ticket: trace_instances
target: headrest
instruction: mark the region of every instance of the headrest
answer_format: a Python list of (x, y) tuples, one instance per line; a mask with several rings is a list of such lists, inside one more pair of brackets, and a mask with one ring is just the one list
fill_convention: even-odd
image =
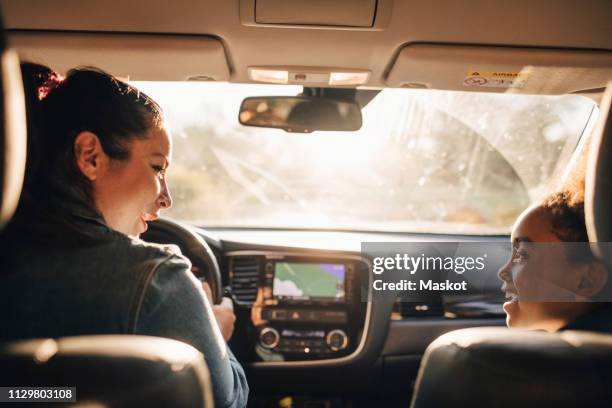
[[(3, 29), (0, 35), (0, 229), (6, 224), (13, 214), (17, 206), (23, 182), (26, 159), (26, 141), (27, 137), (25, 103), (18, 56), (13, 50), (7, 49)], [(3, 26), (0, 22), (0, 30)]]
[(609, 82), (600, 105), (600, 115), (597, 123), (593, 131), (586, 172), (585, 189), (585, 216), (590, 242), (600, 243), (592, 248), (600, 258), (612, 266), (612, 254), (610, 250), (610, 244), (612, 240), (612, 116), (610, 112), (612, 101), (612, 82)]
[(568, 331), (553, 333), (494, 327), (462, 329), (445, 334), (430, 344), (423, 357), (415, 388), (412, 404), (412, 408), (435, 407), (545, 407), (588, 407), (609, 406), (612, 396), (612, 336), (590, 332)]
[(189, 345), (173, 340), (146, 336), (100, 335), (61, 338), (57, 340), (42, 339), (19, 341), (0, 345), (0, 383), (12, 386), (76, 387), (77, 402), (84, 405), (122, 407), (144, 406), (151, 407), (213, 407), (213, 401), (209, 375), (201, 353)]

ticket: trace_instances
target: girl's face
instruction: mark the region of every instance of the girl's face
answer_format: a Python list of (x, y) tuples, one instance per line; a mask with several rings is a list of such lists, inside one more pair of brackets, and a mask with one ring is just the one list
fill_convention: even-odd
[(507, 326), (518, 327), (555, 331), (567, 324), (568, 317), (573, 315), (576, 308), (581, 307), (579, 289), (582, 266), (568, 262), (565, 247), (560, 239), (554, 234), (548, 211), (540, 207), (534, 207), (525, 211), (516, 222), (512, 234), (512, 254), (509, 261), (499, 270), (498, 275), (503, 282), (502, 289), (509, 300), (502, 306), (507, 315)]
[(170, 208), (172, 201), (166, 177), (171, 155), (171, 140), (166, 130), (162, 128), (155, 128), (150, 130), (145, 138), (134, 139), (129, 146), (130, 154), (128, 159), (123, 161), (109, 159), (102, 150), (100, 155), (99, 170), (96, 177), (92, 180), (95, 204), (101, 212), (108, 226), (127, 235), (137, 236), (147, 230), (147, 221), (158, 219), (160, 210)]

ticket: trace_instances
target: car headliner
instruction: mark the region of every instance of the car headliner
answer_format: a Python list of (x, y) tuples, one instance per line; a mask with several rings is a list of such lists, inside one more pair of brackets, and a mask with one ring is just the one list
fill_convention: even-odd
[[(208, 0), (137, 0), (84, 2), (79, 0), (42, 1), (38, 0), (0, 0), (6, 25), (19, 50), (20, 35), (31, 34), (26, 44), (30, 52), (27, 56), (48, 64), (61, 71), (68, 55), (72, 55), (71, 63), (83, 50), (96, 45), (96, 39), (100, 36), (106, 66), (102, 67), (117, 75), (127, 74), (133, 79), (154, 79), (145, 75), (151, 62), (145, 58), (132, 64), (128, 72), (115, 72), (112, 61), (128, 58), (131, 45), (129, 39), (142, 34), (162, 35), (174, 42), (167, 47), (176, 49), (198, 37), (219, 40), (227, 70), (212, 61), (219, 57), (218, 52), (210, 58), (212, 68), (202, 66), (200, 75), (232, 82), (249, 82), (248, 67), (261, 66), (336, 67), (367, 70), (372, 73), (367, 86), (381, 87), (388, 86), (388, 73), (403, 46), (418, 43), (515, 47), (562, 48), (568, 50), (597, 50), (609, 53), (612, 49), (612, 2), (605, 0), (553, 0), (498, 2), (487, 0), (410, 0), (342, 1), (331, 7), (329, 21), (335, 12), (339, 21), (343, 21), (365, 3), (375, 4), (376, 21), (373, 28), (339, 26), (247, 24), (254, 11), (255, 0), (226, 1)], [(72, 36), (74, 41), (64, 46), (63, 54), (44, 54), (52, 31)], [(185, 80), (185, 69), (181, 63), (163, 65), (163, 79)], [(186, 46), (180, 61), (188, 65), (190, 58), (205, 66), (196, 48)], [(101, 34), (114, 33), (118, 41), (108, 45)], [(291, 7), (299, 7), (300, 1), (285, 1)], [(590, 92), (597, 99), (601, 90)], [(152, 54), (153, 60), (161, 60), (158, 54)]]

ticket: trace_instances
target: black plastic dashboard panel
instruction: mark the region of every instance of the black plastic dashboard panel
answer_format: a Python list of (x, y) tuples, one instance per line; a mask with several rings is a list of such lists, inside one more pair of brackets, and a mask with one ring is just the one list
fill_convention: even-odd
[[(269, 362), (271, 361), (253, 362), (249, 365), (255, 367), (268, 367), (290, 369), (320, 367), (352, 367), (361, 365), (367, 366), (373, 363), (380, 355), (389, 323), (389, 319), (395, 298), (391, 296), (387, 299), (367, 304), (363, 326), (363, 331), (356, 349), (348, 355), (336, 358), (316, 360)], [(270, 248), (266, 251), (252, 251), (247, 250), (226, 252), (225, 257), (250, 255), (255, 256), (261, 256), (270, 258), (295, 257), (305, 259), (337, 259), (342, 260), (351, 259), (369, 264), (368, 260), (362, 259), (359, 253), (318, 251), (314, 250), (279, 250), (275, 248)], [(368, 278), (372, 275), (367, 273)]]
[[(502, 325), (503, 319), (452, 319), (429, 317), (419, 317), (390, 320), (395, 299), (390, 297), (381, 301), (372, 302), (368, 305), (367, 330), (358, 351), (348, 356), (326, 360), (270, 363), (253, 362), (239, 357), (247, 372), (249, 384), (253, 394), (298, 393), (328, 394), (335, 395), (346, 392), (352, 395), (379, 393), (395, 384), (402, 385), (402, 398), (406, 397), (415, 378), (420, 357), (430, 342), (445, 332), (466, 327)], [(225, 229), (203, 230), (198, 230), (212, 247), (219, 258), (225, 284), (229, 284), (229, 269), (228, 254), (239, 252), (275, 253), (290, 253), (307, 257), (361, 257), (360, 244), (367, 241), (410, 241), (414, 242), (437, 241), (507, 241), (508, 237), (499, 236), (490, 237), (419, 234), (396, 234), (345, 232)], [(238, 306), (237, 314), (249, 315), (250, 311), (244, 306)], [(401, 371), (401, 378), (396, 378)], [(237, 338), (238, 342), (245, 339)]]
[(364, 344), (364, 335), (367, 331), (367, 315), (371, 307), (359, 297), (360, 281), (369, 278), (371, 267), (369, 260), (355, 255), (331, 255), (305, 254), (300, 252), (246, 251), (224, 253), (228, 260), (228, 272), (236, 304), (251, 308), (251, 321), (250, 340), (253, 354), (257, 362), (279, 364), (290, 362), (331, 360), (341, 358), (349, 358), (359, 353)]

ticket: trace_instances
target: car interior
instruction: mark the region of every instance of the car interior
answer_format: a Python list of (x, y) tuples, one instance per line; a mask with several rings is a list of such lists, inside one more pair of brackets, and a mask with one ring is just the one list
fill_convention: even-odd
[[(391, 294), (373, 300), (365, 294), (372, 281), (372, 259), (363, 251), (364, 243), (412, 242), (507, 243), (513, 222), (522, 211), (566, 177), (590, 137), (585, 200), (586, 225), (595, 255), (612, 267), (612, 256), (605, 243), (612, 242), (610, 167), (612, 163), (610, 104), (612, 97), (612, 2), (605, 0), (580, 1), (386, 0), (279, 0), (75, 1), (1, 0), (0, 5), (4, 27), (1, 86), (3, 125), (0, 147), (0, 225), (7, 223), (16, 208), (24, 175), (28, 139), (19, 61), (42, 63), (63, 74), (75, 66), (94, 66), (131, 83), (160, 103), (169, 121), (175, 147), (168, 178), (175, 204), (140, 237), (145, 241), (177, 245), (193, 265), (196, 276), (210, 284), (215, 302), (231, 296), (237, 319), (229, 345), (247, 373), (251, 407), (313, 407), (608, 406), (612, 401), (612, 336), (590, 332), (528, 333), (506, 329), (501, 284), (495, 272), (484, 278), (479, 292), (410, 299)], [(0, 345), (0, 385), (78, 384), (79, 398), (105, 406), (213, 406), (210, 376), (202, 356), (192, 347), (170, 339), (129, 336), (95, 336), (27, 340)]]

